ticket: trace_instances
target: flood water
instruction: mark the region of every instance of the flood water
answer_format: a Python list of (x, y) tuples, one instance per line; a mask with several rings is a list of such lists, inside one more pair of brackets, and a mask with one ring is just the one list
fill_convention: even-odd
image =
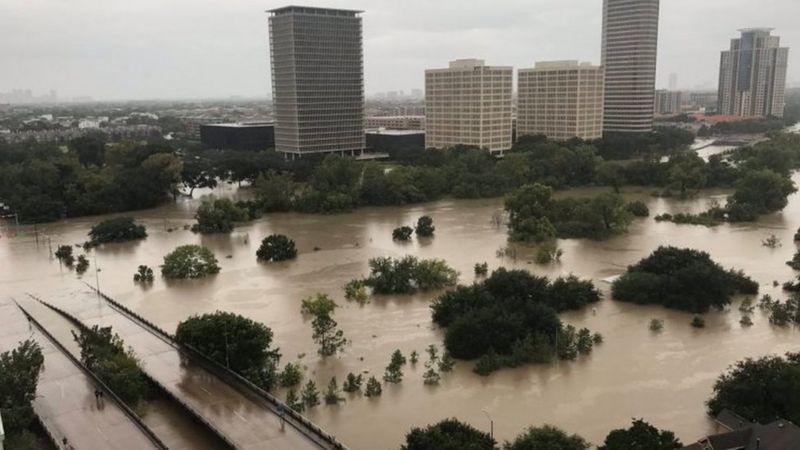
[[(403, 207), (369, 208), (342, 215), (275, 214), (237, 228), (230, 235), (200, 236), (182, 228), (191, 223), (199, 198), (132, 214), (148, 227), (149, 238), (139, 242), (106, 246), (93, 252), (101, 271), (97, 281), (91, 268), (83, 278), (169, 331), (191, 314), (225, 310), (242, 314), (269, 326), (283, 355), (282, 363), (299, 359), (307, 367), (306, 378), (314, 379), (322, 391), (333, 374), (341, 382), (348, 372), (368, 372), (380, 378), (393, 350), (422, 352), (428, 344), (442, 345), (442, 333), (430, 321), (429, 303), (438, 293), (375, 298), (365, 306), (345, 302), (341, 287), (352, 278), (366, 275), (368, 258), (411, 254), (426, 258), (441, 258), (461, 272), (461, 283), (472, 283), (474, 263), (487, 261), (491, 270), (501, 266), (524, 268), (541, 275), (556, 276), (570, 273), (593, 279), (606, 296), (595, 308), (561, 315), (566, 322), (602, 333), (606, 340), (593, 353), (574, 362), (506, 369), (484, 378), (472, 373), (472, 363), (460, 361), (437, 387), (422, 385), (423, 362), (406, 369), (402, 384), (385, 386), (382, 398), (349, 397), (341, 406), (320, 406), (307, 413), (311, 419), (354, 449), (397, 449), (408, 429), (454, 416), (488, 431), (490, 414), (498, 440), (510, 439), (529, 425), (553, 424), (600, 444), (610, 429), (626, 426), (634, 416), (674, 431), (685, 442), (691, 442), (714, 429), (703, 406), (718, 375), (738, 359), (800, 350), (799, 330), (772, 327), (763, 313), (755, 311), (750, 329), (739, 326), (738, 299), (728, 311), (707, 313), (705, 330), (691, 328), (691, 314), (616, 302), (607, 297), (609, 286), (601, 280), (619, 273), (663, 244), (703, 249), (724, 266), (741, 269), (761, 283), (761, 292), (783, 297), (771, 282), (791, 280), (795, 273), (785, 264), (797, 249), (791, 239), (800, 222), (800, 197), (794, 194), (784, 212), (764, 217), (758, 223), (707, 228), (654, 222), (652, 216), (663, 212), (700, 211), (711, 198), (724, 199), (725, 192), (705, 192), (701, 198), (685, 201), (649, 197), (650, 189), (630, 190), (625, 195), (648, 202), (652, 218), (634, 220), (628, 233), (605, 241), (567, 240), (558, 243), (565, 252), (559, 265), (541, 266), (530, 263), (533, 251), (522, 249), (516, 261), (497, 257), (496, 251), (506, 244), (506, 229), (492, 224), (492, 216), (502, 208), (502, 199), (452, 200)], [(80, 218), (37, 227), (38, 241), (28, 228), (15, 237), (13, 225), (0, 230), (0, 296), (34, 292), (46, 299), (49, 292), (77, 286), (78, 277), (49, 256), (48, 244), (84, 242), (88, 230), (99, 218)], [(134, 285), (131, 277), (140, 263), (156, 267), (175, 246), (196, 242), (210, 247), (220, 259), (221, 273), (209, 279), (168, 283), (158, 277), (149, 289)], [(311, 338), (310, 323), (300, 315), (300, 299), (318, 292), (330, 293), (341, 305), (334, 317), (352, 343), (342, 356), (321, 361)], [(255, 253), (261, 239), (272, 233), (284, 233), (296, 240), (300, 255), (293, 262), (258, 264)], [(437, 234), (431, 241), (399, 244), (390, 240), (393, 227), (412, 224), (424, 213), (433, 217)], [(782, 240), (783, 246), (771, 250), (760, 243), (772, 232)], [(651, 318), (664, 319), (664, 331), (654, 335), (647, 328)], [(213, 195), (228, 196), (237, 194), (230, 188), (220, 188)], [(598, 189), (574, 191), (563, 195), (597, 193)]]

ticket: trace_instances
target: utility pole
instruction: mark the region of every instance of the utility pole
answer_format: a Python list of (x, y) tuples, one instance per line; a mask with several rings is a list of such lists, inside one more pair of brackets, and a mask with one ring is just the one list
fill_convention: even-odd
[(493, 440), (493, 420), (492, 418), (486, 409), (482, 409), (482, 411), (487, 418), (489, 419), (490, 423), (490, 436)]

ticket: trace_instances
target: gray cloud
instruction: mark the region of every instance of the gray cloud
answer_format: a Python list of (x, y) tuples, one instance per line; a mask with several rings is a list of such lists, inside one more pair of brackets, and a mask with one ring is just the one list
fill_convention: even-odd
[[(56, 88), (62, 96), (89, 95), (99, 98), (182, 98), (242, 96), (263, 96), (270, 92), (266, 10), (288, 4), (274, 1), (232, 0), (3, 0), (0, 4), (0, 53), (3, 63), (0, 75), (0, 91), (28, 87), (40, 92)], [(366, 92), (422, 88), (424, 68), (445, 66), (450, 59), (479, 56), (491, 64), (529, 67), (537, 60), (576, 59), (600, 62), (601, 0), (393, 0), (324, 0), (313, 5), (364, 10)], [(664, 87), (670, 72), (678, 73), (681, 87), (716, 86), (719, 51), (725, 49), (739, 27), (774, 26), (784, 45), (793, 47), (800, 42), (800, 29), (795, 22), (800, 15), (800, 1), (791, 0), (662, 0), (658, 72), (658, 84)], [(800, 82), (800, 49), (790, 52), (789, 81)]]

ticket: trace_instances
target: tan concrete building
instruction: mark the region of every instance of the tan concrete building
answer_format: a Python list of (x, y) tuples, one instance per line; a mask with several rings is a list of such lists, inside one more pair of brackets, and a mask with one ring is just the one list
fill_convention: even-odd
[(448, 68), (425, 70), (426, 148), (446, 148), (461, 144), (481, 147), (491, 152), (502, 152), (512, 147), (512, 99), (513, 71), (512, 67), (486, 66), (483, 60), (473, 59), (451, 61)]
[(554, 61), (552, 62), (537, 62), (534, 69), (519, 69), (518, 77), (517, 136), (541, 134), (555, 140), (565, 140), (576, 137), (587, 140), (602, 138), (603, 128), (603, 96), (604, 76), (602, 67), (576, 61)]

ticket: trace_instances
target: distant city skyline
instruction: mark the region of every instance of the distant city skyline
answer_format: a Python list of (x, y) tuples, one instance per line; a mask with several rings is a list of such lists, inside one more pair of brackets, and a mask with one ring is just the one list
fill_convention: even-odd
[[(230, 0), (223, 2), (210, 0), (140, 1), (48, 0), (4, 0), (0, 5), (0, 52), (5, 62), (0, 92), (29, 89), (39, 96), (56, 89), (60, 98), (91, 97), (98, 100), (146, 99), (257, 98), (270, 97), (266, 10), (300, 2)], [(600, 63), (602, 4), (601, 0), (506, 0), (501, 7), (487, 0), (473, 0), (467, 8), (454, 1), (409, 0), (405, 2), (336, 0), (325, 0), (308, 5), (364, 10), (365, 87), (368, 98), (379, 92), (422, 90), (425, 70), (459, 58), (483, 58), (495, 64), (526, 68), (541, 60), (580, 60)], [(800, 14), (800, 3), (795, 0), (765, 0), (758, 9), (745, 0), (668, 0), (662, 3), (656, 88), (668, 88), (670, 73), (678, 74), (678, 89), (717, 89), (719, 50), (725, 47), (738, 28), (773, 27), (786, 47), (800, 47), (800, 29), (793, 23)], [(800, 52), (790, 52), (788, 86), (800, 85)]]

